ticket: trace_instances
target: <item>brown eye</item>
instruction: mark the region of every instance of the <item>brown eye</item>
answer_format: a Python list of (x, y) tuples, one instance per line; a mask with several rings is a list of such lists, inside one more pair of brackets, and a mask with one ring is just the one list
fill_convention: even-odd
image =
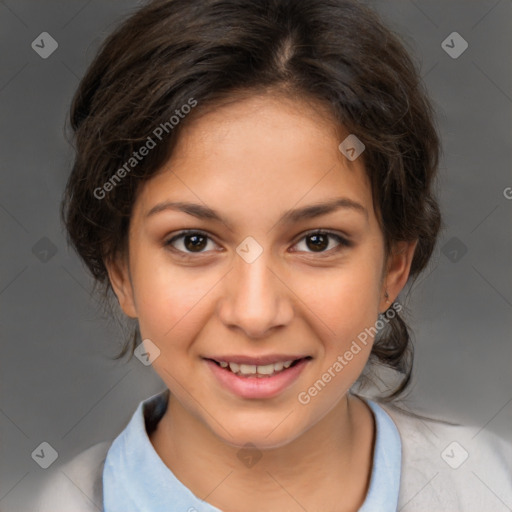
[(206, 245), (206, 237), (199, 235), (186, 235), (184, 238), (184, 246), (189, 250), (193, 252), (200, 252)]
[(329, 244), (329, 240), (328, 236), (321, 234), (314, 234), (306, 236), (306, 244), (312, 251), (319, 252), (325, 250)]
[[(347, 240), (336, 233), (320, 231), (311, 232), (305, 235), (296, 245), (298, 247), (302, 246), (303, 248), (296, 249), (300, 252), (319, 253), (326, 253), (335, 252), (342, 249), (344, 247), (351, 247), (352, 243)], [(336, 242), (333, 245), (332, 241)]]
[(183, 232), (166, 241), (164, 246), (170, 246), (177, 251), (186, 254), (208, 252), (204, 250), (208, 245), (208, 241), (215, 245), (208, 236), (200, 232)]

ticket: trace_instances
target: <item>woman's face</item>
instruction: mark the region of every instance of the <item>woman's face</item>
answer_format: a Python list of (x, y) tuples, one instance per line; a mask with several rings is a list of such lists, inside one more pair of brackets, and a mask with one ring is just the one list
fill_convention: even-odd
[[(389, 274), (385, 275), (384, 241), (372, 204), (371, 189), (360, 157), (350, 163), (337, 147), (348, 134), (338, 135), (324, 114), (289, 100), (256, 96), (217, 109), (187, 125), (173, 154), (160, 173), (144, 184), (134, 205), (129, 234), (129, 263), (109, 267), (111, 280), (125, 313), (138, 319), (143, 339), (149, 339), (160, 351), (152, 365), (168, 387), (179, 411), (199, 421), (224, 441), (238, 447), (250, 442), (262, 448), (286, 444), (311, 428), (335, 406), (359, 376), (368, 359), (373, 339), (365, 330), (374, 326), (379, 313), (389, 306), (383, 297), (386, 288), (391, 302), (406, 282), (414, 246), (389, 261)], [(193, 231), (186, 236), (179, 236), (183, 230)], [(250, 375), (236, 375), (237, 370)]]

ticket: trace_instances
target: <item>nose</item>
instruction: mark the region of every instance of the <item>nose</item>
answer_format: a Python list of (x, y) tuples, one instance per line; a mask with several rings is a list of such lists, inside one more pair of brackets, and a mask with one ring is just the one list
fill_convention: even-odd
[(264, 251), (255, 261), (249, 263), (236, 255), (233, 268), (229, 273), (224, 283), (223, 293), (219, 302), (218, 313), (220, 319), (226, 326), (232, 329), (240, 329), (248, 338), (257, 339), (267, 336), (272, 330), (289, 324), (294, 313), (292, 293), (282, 278), (269, 267), (269, 262)]

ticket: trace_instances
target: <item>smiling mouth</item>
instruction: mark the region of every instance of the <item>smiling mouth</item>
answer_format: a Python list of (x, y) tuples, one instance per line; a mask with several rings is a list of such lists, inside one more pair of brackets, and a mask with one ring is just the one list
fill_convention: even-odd
[(240, 364), (232, 362), (221, 361), (217, 361), (213, 359), (208, 359), (223, 369), (232, 373), (240, 377), (251, 378), (267, 378), (282, 373), (303, 361), (312, 359), (311, 355), (302, 358), (263, 365)]

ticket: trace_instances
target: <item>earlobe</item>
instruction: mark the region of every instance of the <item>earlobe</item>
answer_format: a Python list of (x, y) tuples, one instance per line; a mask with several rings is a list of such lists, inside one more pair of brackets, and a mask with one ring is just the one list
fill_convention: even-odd
[(116, 259), (105, 263), (112, 288), (119, 302), (121, 308), (126, 315), (132, 318), (137, 318), (137, 314), (135, 304), (133, 290), (128, 265), (125, 258), (118, 258)]
[(418, 241), (416, 240), (412, 242), (401, 241), (394, 244), (388, 259), (387, 270), (383, 285), (381, 305), (380, 309), (384, 311), (388, 308), (390, 304), (394, 302), (396, 298), (405, 285), (409, 277), (410, 270), (414, 254)]

